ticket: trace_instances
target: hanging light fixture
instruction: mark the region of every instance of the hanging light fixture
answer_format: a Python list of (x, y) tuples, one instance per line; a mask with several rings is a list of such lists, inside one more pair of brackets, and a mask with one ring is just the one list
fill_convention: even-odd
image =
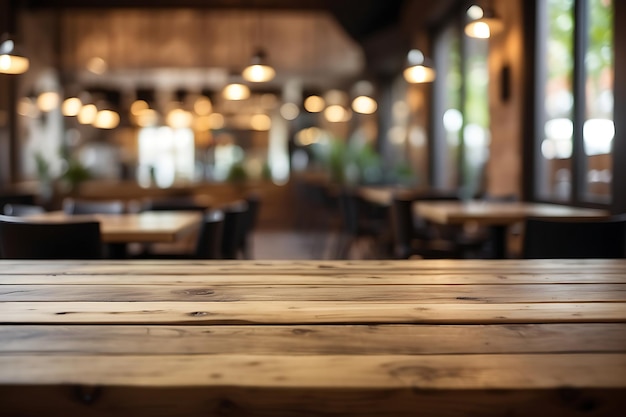
[(24, 54), (20, 52), (20, 49), (13, 38), (8, 34), (4, 34), (0, 39), (0, 73), (11, 74), (21, 74), (25, 72), (29, 69), (29, 59)]
[(403, 75), (406, 81), (410, 83), (426, 83), (434, 81), (436, 77), (436, 71), (424, 56), (424, 55), (419, 49), (412, 49), (407, 56), (407, 68), (403, 70)]
[(272, 80), (276, 74), (275, 69), (266, 63), (266, 54), (264, 50), (258, 49), (253, 56), (250, 65), (243, 70), (242, 75), (245, 80), (252, 82), (266, 82)]
[(502, 21), (495, 13), (492, 7), (482, 8), (477, 5), (473, 5), (468, 9), (467, 14), (470, 20), (466, 25), (464, 30), (467, 36), (474, 38), (485, 39), (490, 38), (491, 35), (496, 33), (502, 31), (504, 26)]
[(222, 92), (223, 97), (228, 100), (244, 100), (250, 97), (250, 89), (246, 85), (237, 83), (231, 83), (226, 86)]

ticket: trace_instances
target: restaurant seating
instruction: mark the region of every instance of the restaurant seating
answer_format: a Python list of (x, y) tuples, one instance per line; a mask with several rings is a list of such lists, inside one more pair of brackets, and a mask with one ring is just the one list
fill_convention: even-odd
[(144, 259), (221, 259), (221, 247), (223, 235), (224, 217), (224, 212), (220, 210), (208, 210), (203, 215), (203, 219), (198, 233), (196, 239), (194, 248), (192, 252), (180, 251), (175, 251), (170, 247), (169, 252), (160, 250), (153, 252), (143, 252), (134, 257)]
[(31, 204), (6, 203), (3, 209), (3, 214), (10, 216), (23, 216), (43, 213), (45, 210), (42, 206)]
[(65, 198), (63, 201), (63, 211), (67, 214), (77, 215), (82, 214), (121, 214), (125, 212), (125, 207), (123, 202), (119, 200), (100, 201), (92, 200), (84, 200), (72, 198)]
[(626, 214), (611, 217), (605, 220), (578, 220), (574, 221), (556, 220), (549, 220), (537, 218), (529, 218), (525, 221), (522, 256), (527, 259), (592, 258), (626, 258)]
[(250, 192), (245, 198), (248, 205), (248, 209), (244, 221), (244, 228), (239, 246), (239, 251), (244, 259), (252, 259), (252, 249), (251, 236), (257, 224), (261, 201), (260, 196), (254, 192)]
[(248, 203), (244, 200), (237, 200), (228, 204), (224, 205), (220, 208), (224, 213), (224, 218), (223, 231), (221, 245), (221, 259), (238, 259), (239, 257), (242, 239), (245, 232), (245, 225), (248, 208)]
[(388, 222), (386, 218), (368, 215), (368, 208), (355, 192), (350, 189), (344, 188), (339, 191), (338, 201), (341, 218), (341, 226), (338, 237), (335, 255), (337, 259), (346, 259), (349, 255), (353, 245), (362, 240), (369, 240), (373, 245), (374, 251), (373, 255), (378, 258), (387, 257), (386, 245), (389, 241), (388, 230)]
[(7, 259), (99, 259), (103, 257), (103, 249), (99, 223), (94, 221), (50, 223), (30, 221), (17, 217), (0, 215), (0, 258)]
[(145, 211), (175, 211), (179, 210), (186, 211), (205, 211), (209, 208), (207, 204), (201, 204), (195, 199), (193, 195), (176, 195), (174, 196), (169, 196), (149, 199), (144, 202), (142, 209)]

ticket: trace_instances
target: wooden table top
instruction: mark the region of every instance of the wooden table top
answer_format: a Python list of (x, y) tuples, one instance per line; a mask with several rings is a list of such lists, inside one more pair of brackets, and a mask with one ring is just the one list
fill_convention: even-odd
[[(626, 380), (626, 260), (531, 260), (287, 261), (19, 261), (3, 260), (0, 269), (0, 405), (17, 412), (28, 406), (13, 397), (29, 387), (63, 384), (110, 387), (108, 401), (133, 402), (143, 401), (113, 388), (144, 389), (174, 389), (169, 405), (158, 415), (209, 415), (207, 402), (221, 408), (226, 389), (240, 415), (302, 415), (304, 411), (342, 415), (412, 415), (418, 398), (426, 409), (439, 410), (460, 401), (477, 415), (499, 415), (488, 404), (512, 400), (516, 411), (530, 412), (540, 407), (530, 399), (566, 389), (589, 390), (602, 398), (605, 416), (625, 406)], [(181, 390), (190, 390), (181, 414), (167, 414), (168, 406), (181, 406)], [(567, 402), (543, 404), (539, 410), (567, 410)], [(253, 407), (259, 414), (246, 414), (237, 407)], [(164, 392), (149, 401), (168, 401)], [(448, 393), (454, 401), (441, 401)], [(138, 411), (134, 404), (129, 415)]]
[(103, 242), (112, 243), (148, 242), (156, 243), (163, 242), (175, 242), (181, 237), (198, 227), (201, 220), (201, 214), (193, 211), (148, 211), (140, 213), (82, 215), (69, 215), (59, 211), (27, 216), (28, 219), (46, 221), (67, 221), (96, 220), (100, 222), (102, 238)]
[(478, 201), (461, 202), (441, 201), (429, 201), (425, 202), (416, 202), (414, 206), (415, 214), (430, 221), (441, 224), (460, 224), (470, 221), (485, 225), (506, 225), (522, 221), (528, 217), (554, 218), (574, 220), (591, 219), (600, 219), (608, 217), (610, 213), (605, 210), (580, 208), (560, 205), (522, 202), (500, 202)]

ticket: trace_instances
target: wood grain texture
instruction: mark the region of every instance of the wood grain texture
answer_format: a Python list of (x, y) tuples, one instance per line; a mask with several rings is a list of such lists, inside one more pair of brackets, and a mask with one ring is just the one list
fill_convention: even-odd
[(575, 275), (616, 274), (623, 276), (626, 272), (626, 260), (622, 259), (600, 260), (594, 259), (578, 259), (574, 260), (534, 260), (530, 262), (523, 260), (465, 260), (461, 262), (452, 260), (406, 260), (312, 261), (283, 261), (279, 260), (263, 261), (206, 261), (196, 260), (183, 262), (162, 260), (142, 261), (137, 260), (115, 261), (70, 261), (66, 260), (40, 261), (1, 260), (0, 265), (0, 275), (9, 274), (74, 274), (107, 275), (113, 274), (133, 276), (142, 275), (198, 275), (209, 276), (214, 274), (239, 275), (315, 275), (327, 277), (343, 277), (355, 274), (367, 274), (393, 276), (400, 274), (443, 275), (457, 274), (474, 275), (497, 274), (509, 275), (534, 274)]
[(251, 301), (331, 301), (354, 302), (448, 304), (453, 303), (465, 304), (486, 303), (560, 303), (609, 302), (626, 303), (626, 284), (569, 284), (547, 285), (520, 284), (515, 286), (515, 291), (506, 285), (403, 285), (400, 292), (397, 285), (308, 285), (304, 284), (298, 285), (274, 284), (270, 279), (267, 285), (234, 285), (230, 284), (197, 286), (175, 285), (136, 285), (130, 283), (123, 285), (0, 285), (0, 302), (7, 301), (97, 302), (160, 301), (187, 302), (206, 301), (228, 302)]
[(0, 260), (0, 414), (28, 417), (48, 414), (70, 416), (256, 416), (324, 416), (503, 415), (571, 416), (582, 415), (622, 416), (626, 400), (626, 260), (382, 261), (44, 261), (26, 262)]
[(315, 301), (229, 302), (206, 302), (200, 301), (195, 303), (183, 302), (5, 302), (0, 304), (0, 316), (3, 323), (124, 324), (139, 323), (174, 324), (328, 324), (336, 323), (389, 324), (493, 324), (516, 323), (559, 323), (626, 322), (626, 303), (547, 303), (525, 304), (447, 304)]
[(142, 355), (55, 355), (51, 358), (44, 355), (15, 355), (0, 357), (0, 384), (53, 384), (57, 383), (93, 385), (166, 386), (228, 386), (282, 388), (294, 387), (298, 388), (377, 389), (415, 388), (424, 389), (539, 389), (560, 386), (567, 380), (567, 387), (596, 388), (623, 388), (626, 384), (626, 354), (603, 353), (599, 354), (524, 354), (472, 355), (470, 361), (466, 355), (300, 355), (296, 356), (284, 355), (221, 354), (211, 355), (158, 355), (158, 367), (154, 367), (156, 358)]
[[(61, 386), (10, 386), (0, 387), (0, 401), (6, 414), (27, 417), (62, 415), (66, 417), (100, 417), (116, 415), (139, 417), (192, 417), (199, 416), (283, 417), (304, 416), (404, 417), (427, 416), (456, 417), (461, 415), (493, 417), (510, 416), (545, 416), (553, 417), (590, 416), (621, 417), (626, 406), (626, 397), (620, 389), (580, 389), (568, 387), (534, 390), (447, 390), (407, 389), (359, 390), (242, 388), (238, 387), (146, 387), (113, 386), (99, 387), (65, 385)], [(27, 401), (34, 398), (38, 401)]]
[(197, 326), (121, 325), (24, 325), (18, 326), (0, 325), (0, 355), (29, 354), (52, 354), (70, 352), (77, 354), (134, 354), (153, 355), (185, 353), (190, 355), (209, 354), (309, 355), (314, 354), (349, 355), (368, 355), (391, 354), (398, 355), (532, 353), (626, 353), (626, 323), (595, 323), (584, 327), (576, 324), (456, 325), (271, 325), (260, 326), (248, 325)]

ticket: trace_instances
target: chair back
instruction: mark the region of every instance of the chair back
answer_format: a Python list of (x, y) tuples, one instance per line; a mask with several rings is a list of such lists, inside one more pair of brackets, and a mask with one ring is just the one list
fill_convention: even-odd
[(209, 207), (205, 204), (201, 204), (191, 195), (181, 195), (179, 196), (171, 196), (151, 199), (145, 202), (143, 209), (149, 211), (206, 211)]
[(195, 256), (199, 259), (219, 259), (221, 256), (221, 246), (223, 234), (224, 220), (225, 216), (223, 211), (219, 210), (211, 210), (204, 213), (202, 224), (199, 232), (195, 250)]
[(101, 235), (99, 223), (95, 221), (75, 222), (35, 222), (22, 218), (0, 215), (0, 258), (9, 259), (99, 259), (103, 257)]
[(240, 243), (245, 232), (245, 220), (249, 206), (245, 200), (238, 200), (222, 207), (224, 214), (224, 219), (223, 232), (221, 246), (221, 257), (224, 259), (237, 259)]
[(394, 256), (401, 259), (408, 258), (411, 254), (411, 241), (413, 237), (413, 216), (412, 209), (413, 199), (409, 198), (404, 198), (400, 196), (393, 196), (392, 201), (390, 215), (392, 230), (393, 246)]
[(63, 211), (67, 214), (75, 215), (84, 214), (121, 214), (125, 212), (124, 202), (118, 200), (100, 201), (84, 200), (80, 200), (72, 198), (66, 198), (63, 202)]
[(523, 257), (531, 259), (586, 258), (626, 258), (626, 213), (603, 220), (564, 221), (535, 218), (526, 219), (523, 244)]
[(43, 213), (45, 210), (42, 206), (29, 204), (17, 204), (9, 203), (4, 205), (3, 211), (5, 215), (12, 216), (24, 216)]

